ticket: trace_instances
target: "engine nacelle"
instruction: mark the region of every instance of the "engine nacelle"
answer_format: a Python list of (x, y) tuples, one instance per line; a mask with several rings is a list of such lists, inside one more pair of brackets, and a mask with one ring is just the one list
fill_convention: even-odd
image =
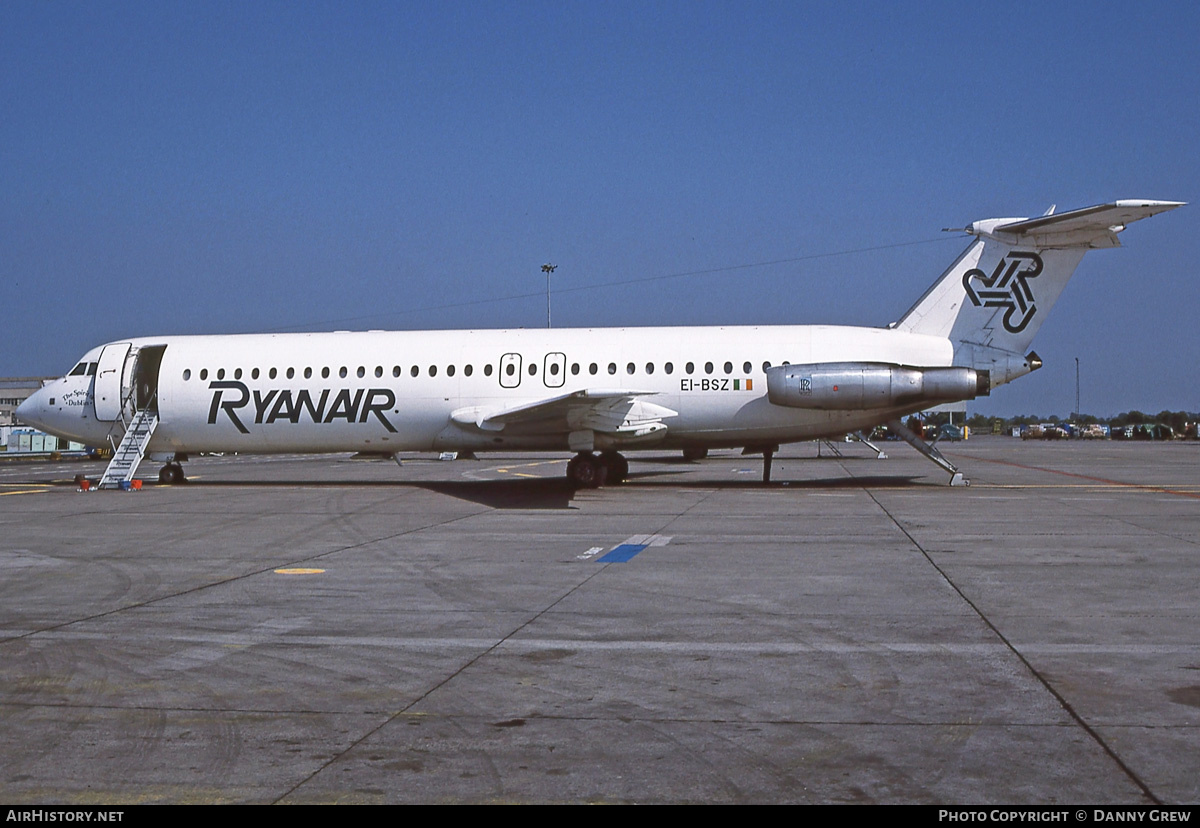
[(926, 406), (971, 399), (990, 394), (989, 372), (961, 367), (942, 367), (922, 368), (883, 363), (821, 363), (781, 365), (766, 370), (769, 402), (778, 405), (799, 408), (825, 410), (866, 410)]

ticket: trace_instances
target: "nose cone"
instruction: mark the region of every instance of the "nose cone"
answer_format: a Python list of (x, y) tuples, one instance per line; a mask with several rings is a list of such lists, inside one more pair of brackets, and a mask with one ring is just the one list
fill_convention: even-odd
[(20, 422), (37, 427), (43, 431), (47, 431), (45, 418), (48, 411), (47, 398), (47, 389), (43, 387), (35, 392), (17, 406), (14, 412), (15, 416)]

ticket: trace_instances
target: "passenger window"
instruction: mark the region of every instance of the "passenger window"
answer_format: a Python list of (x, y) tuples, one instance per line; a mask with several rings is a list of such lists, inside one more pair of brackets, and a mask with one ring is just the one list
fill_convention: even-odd
[(402, 371), (401, 367), (397, 365), (393, 367), (392, 374), (394, 378), (400, 378)]
[(749, 374), (752, 370), (752, 366), (751, 362), (747, 361), (743, 363), (743, 373)]
[(505, 374), (510, 377), (514, 375), (516, 369), (514, 364), (510, 362), (505, 367)]
[(203, 382), (203, 380), (207, 380), (208, 376), (208, 369), (201, 369), (200, 374), (200, 378)]
[(636, 368), (635, 363), (631, 362), (627, 364), (627, 374), (632, 375), (635, 373)]
[(598, 371), (598, 367), (596, 363), (591, 363), (589, 366), (589, 373), (594, 376)]
[(312, 368), (307, 366), (304, 370), (304, 378), (308, 379), (312, 377)]
[(763, 364), (763, 372), (765, 372), (771, 367), (771, 363), (768, 361), (764, 361)]
[(274, 366), (269, 371), (269, 379), (276, 379), (277, 375), (277, 370)]
[(257, 380), (260, 375), (260, 371), (258, 368), (254, 368), (251, 373), (251, 378)]
[(377, 366), (375, 370), (375, 377), (380, 379), (383, 375), (383, 370), (382, 366)]
[(437, 372), (437, 366), (432, 364), (429, 368), (429, 376), (432, 377), (436, 376)]
[(694, 371), (694, 363), (688, 361), (685, 366), (685, 374), (691, 375)]
[(346, 366), (342, 366), (339, 371), (339, 378), (346, 378), (348, 373)]
[(183, 373), (183, 379), (186, 381), (190, 380), (191, 374), (190, 369), (185, 369)]
[(217, 370), (217, 380), (223, 380), (225, 375), (225, 369), (222, 368)]
[(410, 370), (410, 375), (415, 378), (419, 376), (419, 367), (415, 364)]
[(664, 366), (665, 373), (669, 375), (673, 373), (673, 362), (667, 362)]
[(704, 368), (706, 374), (712, 374), (714, 367), (712, 362), (706, 362)]
[(486, 364), (484, 367), (484, 375), (489, 377), (492, 375), (493, 369), (491, 364)]
[(327, 366), (322, 368), (321, 373), (321, 377), (327, 379), (330, 374), (330, 370)]
[(646, 374), (653, 374), (655, 369), (653, 363), (646, 363)]
[(733, 364), (728, 361), (724, 363), (724, 371), (726, 375), (732, 374), (733, 369)]
[(242, 376), (242, 368), (236, 368), (234, 374), (234, 378), (240, 380)]
[(464, 375), (470, 377), (473, 373), (473, 367), (470, 363), (464, 366)]
[(559, 372), (559, 365), (556, 363), (552, 363), (549, 368), (551, 375), (556, 376)]
[(454, 376), (455, 372), (455, 366), (452, 364), (447, 367), (447, 376)]
[(359, 366), (356, 373), (358, 378), (365, 378), (365, 369), (363, 366)]
[(535, 363), (531, 363), (528, 367), (528, 373), (532, 376), (536, 375), (537, 371), (537, 367)]
[(295, 370), (293, 367), (289, 367), (286, 372), (286, 375), (288, 379), (294, 378)]
[(571, 368), (571, 375), (578, 375), (580, 370), (580, 365), (577, 363), (572, 363)]
[(616, 374), (617, 368), (616, 363), (609, 363), (608, 368), (608, 374), (612, 375)]

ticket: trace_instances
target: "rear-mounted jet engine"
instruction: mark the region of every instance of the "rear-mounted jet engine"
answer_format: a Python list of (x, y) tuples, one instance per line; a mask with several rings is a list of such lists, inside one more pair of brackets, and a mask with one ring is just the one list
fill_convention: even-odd
[(772, 404), (796, 408), (823, 410), (866, 410), (928, 406), (986, 396), (990, 393), (989, 371), (959, 367), (920, 368), (885, 363), (822, 363), (781, 365), (766, 370), (768, 398)]

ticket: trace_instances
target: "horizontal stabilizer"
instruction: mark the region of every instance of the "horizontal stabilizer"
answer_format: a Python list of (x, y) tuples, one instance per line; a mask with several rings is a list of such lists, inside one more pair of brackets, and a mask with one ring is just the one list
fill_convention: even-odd
[(1008, 239), (1019, 244), (1032, 244), (1042, 248), (1063, 247), (1101, 248), (1120, 246), (1115, 234), (1121, 232), (1129, 223), (1183, 206), (1184, 202), (1137, 199), (1127, 199), (1056, 214), (1052, 213), (1035, 218), (1017, 219), (997, 219), (975, 222), (964, 229), (970, 234)]
[(1049, 232), (1062, 233), (1086, 230), (1104, 230), (1124, 226), (1132, 222), (1183, 206), (1184, 202), (1145, 200), (1121, 200), (1112, 203), (1029, 219), (997, 227), (997, 231), (1019, 235)]

